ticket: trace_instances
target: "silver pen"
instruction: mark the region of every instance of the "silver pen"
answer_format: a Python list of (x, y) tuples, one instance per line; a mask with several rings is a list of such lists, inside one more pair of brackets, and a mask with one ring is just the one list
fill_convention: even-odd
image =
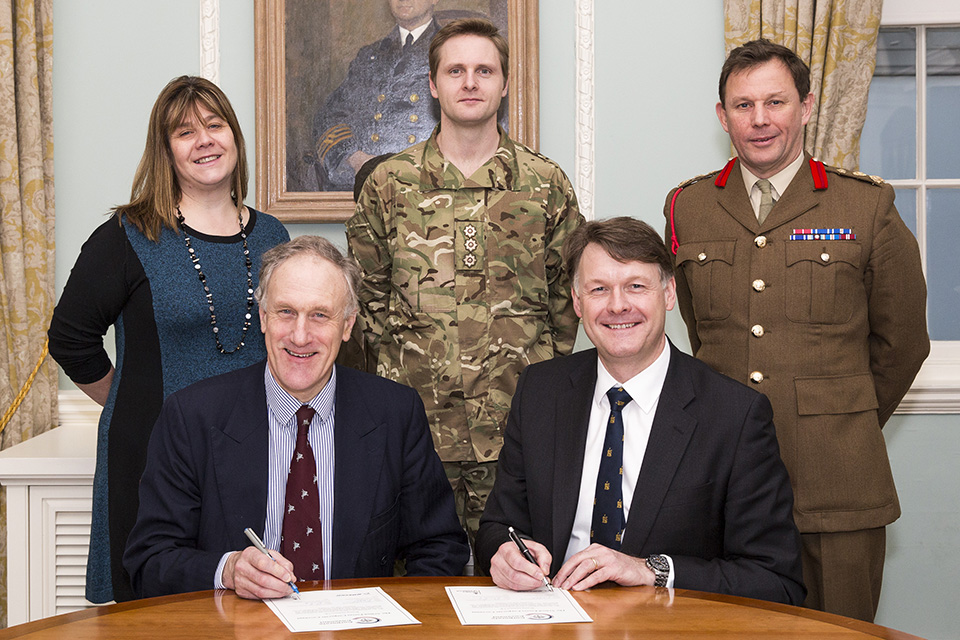
[[(268, 552), (263, 542), (259, 537), (252, 529), (248, 527), (243, 531), (249, 540), (250, 540), (254, 547), (278, 564), (277, 560)], [(298, 588), (293, 581), (288, 581), (287, 583), (293, 590), (295, 599), (300, 599), (300, 593)]]

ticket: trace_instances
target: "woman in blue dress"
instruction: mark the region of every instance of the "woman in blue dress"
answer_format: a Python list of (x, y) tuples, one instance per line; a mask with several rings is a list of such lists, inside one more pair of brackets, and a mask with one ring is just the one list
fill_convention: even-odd
[[(84, 244), (55, 310), (49, 332), (51, 354), (82, 391), (103, 406), (99, 425), (93, 497), (93, 518), (87, 569), (86, 598), (95, 603), (134, 598), (122, 561), (125, 542), (137, 516), (139, 479), (144, 468), (148, 439), (165, 397), (195, 381), (253, 364), (266, 356), (253, 295), (263, 252), (290, 238), (280, 221), (244, 205), (248, 179), (245, 144), (236, 116), (225, 94), (209, 80), (184, 75), (171, 81), (160, 94), (150, 116), (145, 149), (134, 179), (130, 203), (118, 207)], [(112, 364), (103, 344), (108, 327), (115, 328), (116, 362)]]

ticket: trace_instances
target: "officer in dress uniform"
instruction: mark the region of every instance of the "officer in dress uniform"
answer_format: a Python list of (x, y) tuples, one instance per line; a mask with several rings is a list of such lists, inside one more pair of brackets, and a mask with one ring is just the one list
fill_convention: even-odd
[(366, 160), (378, 155), (397, 152), (428, 138), (439, 119), (439, 105), (430, 95), (428, 54), (429, 44), (438, 27), (432, 13), (438, 0), (388, 0), (397, 24), (384, 39), (361, 48), (350, 65), (347, 76), (315, 116), (314, 134), (317, 141), (316, 156), (322, 178), (321, 190), (330, 191), (348, 191), (352, 189), (356, 172)]
[(894, 190), (878, 178), (827, 166), (803, 152), (803, 131), (813, 107), (808, 68), (791, 50), (759, 39), (731, 51), (721, 73), (717, 114), (738, 153), (721, 171), (687, 181), (669, 193), (665, 202), (666, 237), (670, 239), (676, 267), (677, 298), (695, 355), (722, 373), (746, 383), (770, 397), (781, 451), (795, 493), (794, 516), (801, 534), (807, 607), (873, 621), (879, 599), (885, 550), (885, 526), (898, 518), (900, 509), (881, 429), (909, 388), (930, 348), (925, 319), (926, 290), (917, 243), (894, 207)]

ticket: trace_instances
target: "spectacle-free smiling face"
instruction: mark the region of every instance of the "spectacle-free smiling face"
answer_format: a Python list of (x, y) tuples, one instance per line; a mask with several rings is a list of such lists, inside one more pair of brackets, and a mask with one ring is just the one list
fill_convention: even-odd
[(598, 351), (599, 356), (606, 369), (620, 382), (625, 382), (654, 362), (665, 346), (665, 313), (673, 308), (676, 300), (675, 280), (671, 277), (665, 286), (661, 283), (660, 268), (655, 264), (636, 261), (620, 262), (612, 257), (598, 244), (591, 243), (584, 248), (576, 274), (573, 301), (575, 311), (581, 319), (585, 332)]
[(237, 164), (238, 154), (234, 135), (227, 122), (201, 105), (197, 105), (197, 110), (189, 109), (184, 119), (172, 132), (169, 139), (173, 160), (173, 167), (182, 191), (186, 193), (226, 187), (229, 191), (233, 173)]
[(349, 298), (346, 280), (340, 270), (330, 261), (311, 255), (297, 255), (278, 265), (269, 280), (259, 311), (262, 330), (264, 334), (270, 371), (280, 386), (291, 395), (304, 403), (308, 402), (320, 392), (329, 380), (341, 343), (349, 338), (356, 316), (344, 314)]
[(760, 178), (770, 178), (796, 159), (803, 149), (803, 128), (811, 116), (814, 97), (812, 93), (802, 97), (798, 93), (794, 80), (785, 64), (777, 58), (728, 76), (725, 89), (725, 103), (716, 104), (716, 111), (723, 129), (728, 133), (742, 163), (752, 173)]
[(489, 38), (465, 33), (451, 38), (440, 47), (436, 77), (430, 79), (431, 94), (438, 99), (441, 109), (441, 127), (453, 125), (464, 127), (485, 126), (496, 119), (501, 100), (507, 93), (506, 79), (501, 68), (501, 62), (496, 46)]

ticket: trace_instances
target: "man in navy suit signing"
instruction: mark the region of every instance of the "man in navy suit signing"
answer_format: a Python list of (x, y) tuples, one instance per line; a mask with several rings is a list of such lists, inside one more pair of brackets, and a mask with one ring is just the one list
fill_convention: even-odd
[[(216, 588), (234, 589), (243, 598), (274, 598), (292, 593), (288, 582), (393, 575), (395, 559), (404, 559), (407, 575), (455, 575), (461, 573), (470, 552), (454, 509), (453, 495), (433, 446), (422, 402), (415, 390), (374, 376), (333, 365), (342, 342), (349, 338), (357, 310), (358, 268), (325, 239), (304, 235), (264, 253), (257, 298), (268, 356), (266, 362), (197, 383), (167, 398), (152, 435), (140, 488), (140, 510), (123, 559), (139, 597)], [(263, 539), (272, 559), (250, 545), (243, 531), (249, 527)]]
[[(622, 217), (583, 225), (564, 242), (564, 262), (572, 281), (574, 307), (595, 349), (529, 366), (519, 378), (506, 427), (496, 483), (481, 521), (476, 544), (477, 560), (500, 587), (521, 590), (537, 588), (551, 574), (556, 587), (581, 590), (609, 580), (622, 585), (651, 585), (692, 589), (798, 604), (804, 600), (799, 535), (792, 516), (792, 492), (775, 436), (771, 407), (766, 397), (718, 373), (672, 346), (664, 334), (665, 315), (676, 304), (675, 283), (669, 254), (660, 237), (646, 223)], [(507, 535), (511, 525), (524, 538), (537, 563), (527, 562)]]

